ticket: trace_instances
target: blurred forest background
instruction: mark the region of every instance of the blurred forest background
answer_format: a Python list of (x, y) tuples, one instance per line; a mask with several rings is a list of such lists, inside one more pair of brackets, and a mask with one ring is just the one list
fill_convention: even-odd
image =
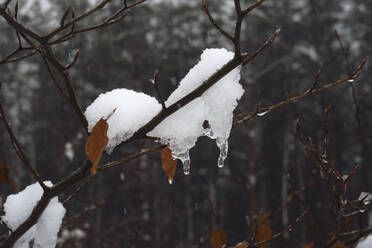
[[(191, 152), (191, 173), (186, 177), (178, 167), (173, 185), (169, 185), (161, 166), (160, 151), (143, 157), (94, 177), (81, 193), (65, 206), (68, 210), (61, 233), (60, 247), (132, 247), (164, 247), (208, 247), (211, 232), (218, 226), (226, 232), (229, 246), (247, 239), (254, 220), (269, 211), (274, 211), (268, 222), (275, 233), (294, 221), (304, 209), (301, 200), (310, 205), (313, 214), (290, 232), (271, 242), (270, 247), (297, 247), (308, 242), (323, 243), (327, 238), (324, 234), (334, 225), (331, 206), (333, 198), (327, 186), (296, 136), (296, 119), (300, 119), (304, 136), (311, 136), (315, 145), (323, 143), (323, 111), (330, 103), (332, 107), (329, 115), (330, 157), (342, 174), (350, 174), (356, 163), (361, 167), (348, 187), (348, 195), (357, 198), (361, 191), (372, 192), (372, 99), (369, 95), (372, 75), (371, 67), (368, 63), (360, 78), (352, 84), (345, 84), (255, 118), (241, 126), (233, 127), (229, 142), (229, 154), (223, 169), (217, 167), (218, 149), (213, 141), (203, 137)], [(335, 29), (349, 49), (350, 64), (355, 67), (372, 52), (372, 1), (362, 0), (272, 0), (266, 2), (248, 16), (244, 23), (242, 41), (244, 51), (254, 51), (279, 27), (282, 31), (276, 42), (253, 62), (242, 70), (242, 82), (245, 92), (235, 113), (244, 113), (255, 110), (258, 103), (267, 106), (286, 99), (290, 94), (299, 94), (311, 87), (316, 73), (320, 67), (319, 86), (344, 78), (347, 74), (343, 52), (335, 35)], [(80, 48), (80, 57), (70, 73), (83, 110), (101, 93), (123, 87), (155, 95), (149, 80), (157, 68), (160, 73), (160, 88), (163, 96), (167, 97), (192, 66), (197, 63), (204, 48), (221, 47), (233, 49), (230, 43), (211, 25), (201, 7), (201, 1), (150, 0), (132, 11), (123, 21), (108, 28), (87, 33), (56, 47), (58, 57), (68, 62), (72, 60), (76, 50)], [(75, 114), (52, 82), (41, 58), (36, 56), (18, 63), (0, 65), (1, 97), (14, 129), (24, 146), (31, 161), (43, 178), (56, 182), (80, 166), (85, 157), (84, 146), (87, 138)], [(19, 17), (26, 25), (42, 33), (56, 26), (65, 9), (71, 4), (78, 14), (93, 6), (93, 1), (30, 1), (20, 0)], [(31, 175), (26, 171), (13, 151), (5, 128), (0, 124), (0, 162), (7, 163), (13, 184), (0, 183), (1, 202), (8, 194), (17, 192), (33, 182)], [(210, 10), (221, 25), (229, 30), (235, 27), (233, 1), (209, 0)], [(2, 19), (0, 25), (0, 53), (2, 58), (18, 44), (14, 33)], [(121, 158), (137, 151), (139, 142), (119, 148), (112, 155), (103, 157), (103, 162)], [(361, 228), (372, 224), (372, 213), (367, 211), (351, 222), (352, 228)], [(304, 187), (301, 197), (282, 209), (291, 193)], [(122, 1), (114, 1), (101, 15), (115, 10)], [(363, 103), (356, 105), (354, 99)], [(152, 146), (148, 140), (145, 147)]]

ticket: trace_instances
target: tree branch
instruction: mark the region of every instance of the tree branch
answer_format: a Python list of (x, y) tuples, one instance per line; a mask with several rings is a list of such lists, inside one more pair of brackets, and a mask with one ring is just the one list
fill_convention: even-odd
[(11, 125), (8, 121), (5, 115), (5, 113), (2, 105), (0, 101), (0, 118), (2, 121), (8, 133), (11, 140), (12, 146), (17, 155), (25, 165), (28, 170), (30, 171), (34, 178), (40, 185), (44, 191), (48, 191), (48, 188), (44, 183), (40, 176), (33, 168), (24, 152), (24, 151), (20, 143), (14, 133), (12, 129)]

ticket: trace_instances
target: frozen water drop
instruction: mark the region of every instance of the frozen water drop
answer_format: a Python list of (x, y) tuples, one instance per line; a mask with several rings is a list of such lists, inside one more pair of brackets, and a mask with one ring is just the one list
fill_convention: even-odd
[(257, 116), (263, 116), (267, 114), (269, 111), (270, 113), (270, 110), (266, 110), (268, 111), (265, 111), (257, 113)]
[(218, 164), (217, 164), (219, 168), (222, 168), (224, 165), (224, 160), (226, 159), (228, 151), (228, 144), (227, 140), (221, 141), (221, 139), (219, 138), (217, 138), (217, 144), (220, 150), (220, 152), (218, 160)]
[(124, 181), (125, 179), (125, 174), (124, 173), (120, 173), (120, 177), (121, 181)]
[(169, 184), (171, 185), (173, 183), (173, 179), (168, 179)]
[(181, 160), (183, 164), (183, 170), (185, 175), (188, 175), (190, 172), (190, 166), (191, 162), (190, 161), (189, 150), (186, 150), (186, 151), (179, 154), (175, 154), (177, 155), (172, 154), (173, 157)]
[(346, 80), (350, 83), (352, 83), (356, 80), (352, 79)]
[(189, 159), (184, 161), (183, 162), (183, 167), (184, 173), (185, 175), (189, 175), (190, 171), (190, 161)]
[(211, 138), (215, 135), (214, 134), (211, 128), (209, 128), (204, 131), (204, 136), (206, 136)]

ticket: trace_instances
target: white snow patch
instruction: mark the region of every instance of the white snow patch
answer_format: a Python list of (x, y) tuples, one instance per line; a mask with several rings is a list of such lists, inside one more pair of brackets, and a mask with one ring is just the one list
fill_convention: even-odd
[[(232, 123), (233, 113), (238, 101), (244, 92), (243, 87), (239, 84), (240, 76), (240, 67), (237, 67), (206, 91), (201, 97), (197, 98), (167, 118), (147, 135), (161, 138), (162, 144), (169, 144), (172, 151), (172, 156), (181, 160), (184, 164), (184, 170), (185, 174), (189, 174), (190, 164), (189, 151), (195, 144), (199, 137), (205, 135), (215, 140), (220, 150), (220, 155), (218, 164), (221, 168), (227, 155), (228, 145), (227, 141), (230, 134)], [(234, 54), (223, 48), (221, 49), (207, 49), (202, 53), (200, 62), (191, 69), (180, 83), (177, 89), (171, 94), (166, 102), (166, 106), (170, 106), (194, 90), (224, 65), (233, 58)], [(208, 121), (210, 128), (203, 127), (204, 121)]]
[(72, 143), (68, 142), (66, 143), (65, 144), (65, 156), (71, 161), (73, 161), (75, 153), (74, 152), (73, 148)]
[(110, 116), (107, 121), (108, 123), (108, 129), (107, 134), (109, 141), (106, 150), (110, 154), (116, 146), (131, 137), (138, 129), (144, 125), (160, 112), (161, 106), (155, 98), (132, 90), (124, 89), (114, 89), (115, 90), (99, 95), (91, 105), (86, 110), (85, 115), (89, 123), (88, 130), (91, 131), (95, 124), (102, 118), (106, 118)]
[[(189, 150), (194, 146), (198, 138), (204, 135), (216, 140), (217, 145), (220, 149), (220, 155), (218, 161), (219, 168), (223, 166), (228, 150), (228, 139), (232, 125), (233, 111), (244, 91), (239, 83), (240, 77), (240, 65), (207, 90), (202, 96), (197, 98), (171, 115), (158, 125), (154, 130), (150, 131), (147, 135), (160, 138), (160, 143), (169, 144), (173, 157), (181, 160), (184, 164), (184, 171), (187, 175), (190, 170)], [(100, 95), (86, 110), (85, 114), (89, 124), (88, 128), (90, 132), (100, 118), (108, 118), (108, 135), (109, 141), (106, 150), (109, 154), (120, 143), (130, 138), (137, 130), (143, 126), (161, 111), (161, 106), (156, 99), (145, 94), (126, 89), (116, 89)], [(167, 107), (175, 103), (201, 85), (206, 80), (233, 58), (234, 54), (223, 48), (221, 49), (205, 49), (201, 56), (201, 60), (191, 69), (180, 83), (178, 87), (169, 97), (165, 103)]]
[(366, 236), (368, 237), (364, 239), (360, 242), (358, 244), (356, 247), (357, 248), (371, 248), (372, 246), (372, 235), (368, 235), (370, 236)]
[(367, 192), (361, 192), (360, 197), (359, 195), (359, 200), (363, 200), (364, 205), (368, 205), (372, 200), (372, 194)]
[[(15, 248), (29, 248), (29, 243), (33, 241), (34, 247), (53, 248), (55, 247), (57, 239), (57, 235), (66, 211), (62, 204), (59, 202), (57, 197), (53, 197), (35, 225), (26, 232), (14, 245)], [(26, 187), (24, 190), (16, 194), (9, 195), (4, 205), (4, 209), (5, 215), (1, 217), (8, 227), (13, 231), (17, 229), (30, 215), (33, 209), (42, 196), (43, 191), (39, 184), (35, 183)], [(51, 181), (44, 181), (45, 185), (52, 186)]]
[(82, 230), (78, 228), (77, 228), (70, 230), (66, 229), (62, 231), (60, 236), (58, 239), (58, 244), (61, 245), (68, 241), (69, 240), (80, 240), (86, 238), (86, 233)]

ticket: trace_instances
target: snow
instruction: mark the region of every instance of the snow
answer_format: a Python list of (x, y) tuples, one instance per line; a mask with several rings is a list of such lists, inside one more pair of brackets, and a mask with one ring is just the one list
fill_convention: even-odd
[[(189, 150), (193, 147), (200, 136), (206, 136), (215, 140), (220, 150), (217, 166), (222, 167), (228, 151), (228, 141), (232, 125), (233, 112), (244, 91), (239, 83), (240, 77), (240, 67), (237, 67), (207, 90), (202, 96), (197, 98), (168, 117), (146, 135), (160, 138), (160, 142), (169, 145), (174, 158), (180, 159), (184, 164), (184, 173), (189, 174), (190, 166)], [(109, 154), (119, 144), (130, 138), (139, 128), (143, 126), (161, 111), (161, 106), (156, 99), (145, 94), (126, 89), (116, 89), (100, 95), (86, 110), (85, 114), (89, 124), (88, 128), (90, 132), (100, 118), (108, 118), (108, 135), (109, 141), (106, 150)], [(194, 90), (224, 65), (233, 58), (234, 54), (221, 47), (222, 49), (205, 49), (201, 55), (201, 59), (187, 74), (181, 81), (178, 87), (169, 97), (165, 103), (167, 108)]]
[(64, 244), (66, 242), (70, 240), (80, 240), (86, 238), (87, 235), (86, 234), (84, 231), (78, 228), (77, 228), (70, 230), (66, 229), (62, 231), (60, 236), (58, 239), (58, 244), (59, 246)]
[(360, 242), (358, 244), (356, 247), (357, 248), (371, 248), (372, 246), (372, 235), (369, 235), (369, 236)]
[[(194, 147), (196, 142), (199, 137), (204, 135), (216, 140), (217, 145), (220, 149), (220, 155), (218, 161), (219, 167), (222, 167), (227, 154), (228, 146), (228, 139), (232, 125), (233, 111), (237, 105), (237, 102), (245, 91), (239, 83), (240, 77), (240, 66), (232, 71), (206, 91), (202, 96), (194, 100), (167, 118), (154, 129), (148, 133), (149, 136), (160, 137), (163, 144), (169, 144), (173, 157), (181, 160), (184, 164), (184, 170), (185, 174), (189, 174), (190, 166), (189, 150)], [(233, 58), (234, 54), (222, 48), (223, 49), (207, 49), (202, 53), (200, 62), (194, 66), (181, 81), (178, 87), (169, 97), (166, 102), (166, 106), (173, 104), (198, 87), (214, 73)], [(203, 128), (203, 122), (208, 121), (210, 128)]]
[(73, 161), (75, 153), (74, 152), (73, 148), (72, 143), (68, 142), (66, 143), (65, 144), (65, 152), (64, 152), (66, 157), (71, 161), (69, 162)]
[(359, 200), (363, 200), (364, 205), (368, 205), (372, 200), (372, 194), (367, 192), (361, 192), (360, 197), (359, 195)]
[(100, 119), (109, 117), (107, 121), (108, 123), (108, 129), (107, 134), (109, 141), (106, 150), (110, 154), (116, 146), (128, 139), (141, 127), (153, 118), (161, 110), (161, 106), (155, 98), (132, 90), (124, 89), (114, 89), (112, 91), (99, 95), (91, 105), (86, 110), (85, 115), (89, 123), (88, 130), (91, 131), (94, 126)]
[[(53, 248), (55, 247), (57, 239), (57, 235), (66, 211), (62, 204), (59, 202), (57, 197), (54, 197), (49, 203), (36, 224), (25, 233), (14, 245), (15, 248), (29, 248), (29, 243), (33, 241), (34, 247)], [(3, 222), (13, 231), (17, 229), (30, 215), (34, 207), (42, 196), (43, 190), (38, 183), (35, 183), (26, 187), (24, 190), (16, 194), (9, 195), (3, 206), (5, 215), (1, 217)], [(45, 185), (52, 186), (51, 181), (44, 181)]]

